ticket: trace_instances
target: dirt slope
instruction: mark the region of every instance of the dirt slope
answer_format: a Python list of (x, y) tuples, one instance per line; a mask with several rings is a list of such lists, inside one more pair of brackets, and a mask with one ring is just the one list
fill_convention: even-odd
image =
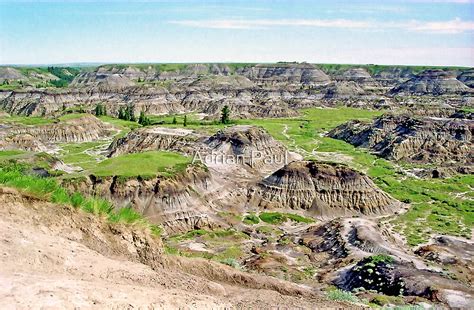
[(19, 193), (11, 189), (0, 187), (0, 309), (29, 308), (68, 309), (78, 307), (84, 309), (95, 308), (99, 309), (110, 308), (119, 309), (142, 308), (150, 309), (191, 308), (203, 309), (220, 307), (233, 308), (268, 308), (272, 307), (333, 308), (347, 305), (327, 301), (308, 288), (270, 278), (247, 274), (226, 266), (202, 260), (194, 260), (177, 257), (169, 257), (163, 254), (161, 242), (158, 238), (152, 238), (143, 228), (109, 224), (96, 216), (75, 210), (67, 206), (54, 205)]

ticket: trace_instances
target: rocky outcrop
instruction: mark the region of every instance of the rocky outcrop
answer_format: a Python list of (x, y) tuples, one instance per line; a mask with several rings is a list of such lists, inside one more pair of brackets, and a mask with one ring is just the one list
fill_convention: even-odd
[(474, 160), (473, 146), (474, 142), (474, 122), (469, 120), (450, 118), (420, 117), (413, 117), (406, 115), (385, 115), (378, 118), (372, 123), (366, 123), (358, 121), (351, 121), (334, 129), (329, 133), (330, 137), (343, 140), (355, 146), (368, 148), (377, 154), (388, 159), (415, 162), (447, 164), (472, 164)]
[(287, 160), (289, 155), (285, 147), (266, 132), (263, 128), (243, 125), (229, 127), (223, 130), (210, 137), (204, 142), (212, 153), (223, 157), (224, 162), (230, 161), (237, 164), (243, 164), (255, 169), (259, 169), (265, 166), (279, 166), (284, 165)]
[(296, 64), (290, 64), (283, 63), (279, 64), (269, 65), (264, 64), (247, 67), (237, 70), (237, 73), (245, 76), (254, 81), (261, 83), (287, 83), (294, 84), (317, 85), (324, 85), (330, 83), (330, 78), (325, 73), (314, 66), (306, 63)]
[(456, 77), (455, 72), (451, 72), (438, 69), (432, 69), (424, 71), (413, 78), (397, 86), (390, 91), (391, 94), (396, 95), (426, 95), (461, 94), (470, 92), (469, 88), (459, 80)]
[(315, 216), (326, 218), (332, 218), (340, 216), (365, 215), (375, 215), (393, 213), (397, 208), (397, 202), (381, 190), (366, 176), (345, 166), (334, 164), (325, 164), (312, 161), (294, 161), (270, 175), (249, 190), (249, 204), (263, 208), (286, 208), (306, 210)]
[(62, 142), (66, 143), (71, 142), (87, 142), (94, 141), (108, 137), (114, 130), (111, 125), (104, 123), (97, 118), (91, 115), (85, 115), (80, 117), (64, 121), (61, 121), (57, 123), (33, 127), (23, 127), (15, 129), (10, 134), (28, 134), (43, 142)]
[(15, 134), (17, 135), (8, 136), (4, 137), (0, 136), (0, 150), (21, 150), (35, 152), (42, 152), (47, 151), (48, 148), (39, 140), (35, 137), (30, 134)]
[(21, 72), (14, 68), (8, 67), (0, 67), (0, 82), (4, 82), (6, 80), (21, 80), (26, 78), (21, 73)]
[(120, 208), (130, 206), (147, 217), (151, 222), (162, 225), (168, 234), (173, 234), (201, 228), (211, 228), (216, 226), (210, 216), (209, 207), (199, 194), (209, 190), (212, 186), (212, 179), (206, 167), (202, 165), (190, 165), (186, 170), (171, 177), (158, 176), (151, 178), (111, 176), (107, 177), (100, 177), (91, 175), (87, 178), (71, 179), (65, 179), (62, 185), (72, 191), (77, 191), (89, 195), (97, 195), (113, 201), (116, 208)]
[(162, 127), (152, 127), (134, 130), (124, 137), (116, 140), (109, 146), (109, 157), (113, 157), (124, 154), (135, 153), (147, 151), (162, 150), (179, 152), (184, 154), (191, 155), (197, 150), (199, 140), (203, 140), (205, 138), (191, 130), (181, 129), (177, 129)]
[[(60, 115), (64, 109), (80, 107), (91, 112), (98, 103), (105, 104), (108, 114), (117, 116), (120, 107), (131, 106), (137, 116), (142, 110), (149, 114), (176, 113), (190, 111), (206, 113), (212, 117), (217, 118), (222, 107), (226, 105), (230, 107), (235, 118), (258, 117), (289, 117), (297, 115), (297, 109), (319, 106), (331, 106), (343, 104), (349, 106), (377, 108), (389, 108), (415, 100), (417, 104), (438, 101), (443, 102), (447, 101), (454, 106), (469, 106), (472, 99), (472, 94), (467, 86), (455, 78), (456, 72), (438, 69), (424, 72), (415, 77), (414, 68), (386, 66), (378, 67), (341, 66), (338, 70), (330, 70), (326, 67), (303, 63), (280, 63), (276, 64), (238, 64), (234, 65), (216, 64), (168, 64), (132, 65), (106, 65), (98, 67), (91, 71), (80, 72), (68, 87), (59, 89), (47, 88), (32, 88), (36, 84), (28, 82), (30, 86), (10, 91), (0, 91), (0, 107), (12, 114), (33, 115)], [(411, 94), (430, 94), (430, 99), (418, 95), (414, 100)], [(396, 101), (388, 100), (387, 95), (398, 97)], [(467, 78), (469, 70), (465, 70), (463, 80)], [(42, 77), (36, 80), (38, 84), (46, 79)], [(46, 72), (52, 80), (58, 78)], [(380, 105), (382, 99), (386, 104)], [(393, 91), (388, 93), (393, 86)]]
[(356, 98), (360, 96), (366, 94), (363, 88), (359, 86), (360, 85), (353, 81), (341, 81), (343, 82), (335, 83), (331, 84), (326, 90), (325, 99), (343, 99)]
[(469, 287), (446, 277), (435, 271), (423, 270), (417, 269), (412, 263), (402, 262), (390, 256), (384, 255), (375, 255), (361, 260), (354, 266), (347, 270), (342, 270), (334, 283), (342, 289), (351, 291), (357, 289), (373, 290), (388, 295), (397, 296), (401, 295), (410, 296), (417, 296), (425, 298), (433, 302), (441, 302), (447, 305), (451, 308), (468, 309), (470, 304), (474, 301), (473, 296), (473, 290)]
[(29, 126), (17, 124), (9, 125), (0, 125), (4, 129), (0, 133), (0, 149), (5, 150), (13, 150), (18, 149), (27, 151), (40, 152), (44, 151), (54, 153), (58, 143), (85, 142), (90, 142), (109, 138), (112, 134), (116, 133), (116, 129), (111, 125), (103, 122), (97, 118), (91, 115), (84, 115), (77, 118), (60, 121), (59, 120), (52, 124), (46, 124), (34, 126)]
[(462, 72), (457, 78), (458, 80), (462, 82), (469, 87), (472, 88), (474, 87), (474, 69), (470, 69)]

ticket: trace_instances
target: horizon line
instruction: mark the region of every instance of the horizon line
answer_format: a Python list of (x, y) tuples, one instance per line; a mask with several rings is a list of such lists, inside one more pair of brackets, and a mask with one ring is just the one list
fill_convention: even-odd
[(418, 64), (403, 64), (359, 63), (351, 63), (319, 62), (295, 61), (285, 61), (263, 62), (228, 61), (206, 62), (152, 62), (94, 62), (80, 61), (78, 62), (45, 63), (1, 63), (0, 67), (44, 67), (48, 66), (67, 67), (75, 66), (80, 67), (94, 66), (111, 65), (149, 65), (172, 64), (181, 64), (185, 65), (198, 64), (247, 64), (251, 65), (266, 64), (299, 64), (322, 65), (336, 65), (359, 66), (389, 66), (412, 67), (434, 67), (443, 68), (447, 67), (458, 68), (474, 68), (474, 66), (464, 65), (452, 65), (446, 64), (440, 65)]

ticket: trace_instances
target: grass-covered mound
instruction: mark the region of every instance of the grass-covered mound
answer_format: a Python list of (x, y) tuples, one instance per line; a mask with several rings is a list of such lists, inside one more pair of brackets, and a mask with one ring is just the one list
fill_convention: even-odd
[(89, 172), (96, 176), (113, 176), (132, 177), (136, 176), (151, 177), (158, 175), (167, 176), (171, 176), (184, 170), (191, 162), (192, 158), (187, 157), (176, 153), (161, 151), (150, 151), (148, 152), (127, 154), (107, 159), (99, 163), (93, 168)]

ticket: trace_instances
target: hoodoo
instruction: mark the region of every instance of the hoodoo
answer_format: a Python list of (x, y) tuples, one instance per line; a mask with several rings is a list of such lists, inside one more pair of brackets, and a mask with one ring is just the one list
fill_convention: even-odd
[(397, 209), (397, 201), (379, 189), (368, 177), (342, 165), (318, 163), (311, 161), (294, 161), (266, 178), (250, 190), (250, 204), (265, 208), (285, 208), (306, 210), (318, 217), (331, 218), (340, 216), (361, 215), (375, 215), (391, 213)]

